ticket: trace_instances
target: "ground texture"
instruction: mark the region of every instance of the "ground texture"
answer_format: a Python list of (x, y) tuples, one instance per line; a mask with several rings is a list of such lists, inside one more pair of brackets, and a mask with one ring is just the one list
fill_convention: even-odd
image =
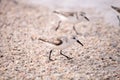
[(53, 59), (56, 59), (53, 61), (49, 61), (48, 57), (49, 53), (49, 51), (53, 48), (41, 41), (37, 39), (41, 38), (40, 37), (48, 39), (59, 36), (68, 35), (75, 35), (75, 31), (74, 33), (72, 26), (74, 26), (70, 23), (63, 22), (58, 30), (59, 31), (55, 31), (55, 27), (56, 27), (58, 21), (58, 17), (57, 16), (53, 14), (47, 8), (40, 6), (42, 7), (33, 7), (20, 3), (18, 3), (12, 0), (0, 0), (0, 80), (120, 80), (120, 27), (114, 27), (104, 23), (105, 22), (101, 19), (94, 22), (89, 22), (84, 20), (77, 24), (76, 23), (76, 28), (79, 33), (78, 37), (81, 42), (83, 42), (84, 46), (83, 47), (76, 44), (64, 50), (64, 54), (71, 56), (74, 59), (68, 60), (59, 54), (59, 50), (54, 50), (52, 56)]

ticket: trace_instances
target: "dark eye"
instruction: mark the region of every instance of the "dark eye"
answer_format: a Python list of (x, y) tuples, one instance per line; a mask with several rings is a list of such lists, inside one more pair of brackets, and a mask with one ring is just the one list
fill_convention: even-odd
[(74, 36), (73, 39), (76, 39)]

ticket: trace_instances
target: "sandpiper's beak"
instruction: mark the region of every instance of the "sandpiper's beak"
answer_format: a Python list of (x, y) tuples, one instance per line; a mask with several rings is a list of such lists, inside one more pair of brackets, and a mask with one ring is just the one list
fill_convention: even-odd
[(77, 42), (78, 43), (83, 46), (85, 46), (78, 40), (76, 40)]
[(120, 8), (119, 7), (111, 6), (111, 8), (115, 10), (119, 13), (120, 13)]
[(76, 42), (83, 46), (85, 46), (77, 39), (75, 38), (77, 37), (73, 37), (74, 40), (76, 40)]
[(90, 21), (85, 15), (84, 18), (88, 21)]

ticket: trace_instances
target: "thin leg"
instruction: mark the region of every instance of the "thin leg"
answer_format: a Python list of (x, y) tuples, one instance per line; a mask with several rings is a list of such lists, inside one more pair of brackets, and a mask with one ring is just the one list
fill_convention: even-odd
[(120, 16), (117, 15), (117, 16), (119, 23), (119, 27), (120, 25)]
[(62, 50), (60, 50), (60, 54), (64, 56), (65, 56), (68, 60), (73, 59), (69, 57), (63, 54), (62, 54)]
[(76, 29), (75, 26), (76, 25), (73, 25), (73, 29), (78, 36), (79, 34)]
[(59, 20), (58, 25), (55, 30), (57, 31), (59, 28), (62, 21), (60, 21)]
[(49, 56), (49, 60), (52, 61), (54, 60), (52, 59), (51, 58), (51, 54), (53, 50), (50, 50)]

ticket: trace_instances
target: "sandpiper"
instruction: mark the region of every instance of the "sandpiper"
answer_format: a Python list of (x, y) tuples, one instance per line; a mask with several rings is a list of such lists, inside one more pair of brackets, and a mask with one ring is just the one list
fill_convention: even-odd
[(54, 13), (59, 17), (60, 21), (59, 20), (58, 25), (55, 30), (57, 31), (59, 28), (62, 21), (67, 21), (74, 24), (75, 26), (76, 23), (80, 22), (82, 17), (86, 19), (88, 22), (89, 20), (90, 19), (86, 17), (86, 13), (84, 12), (63, 12), (57, 11), (53, 11), (53, 13)]
[[(64, 36), (57, 38), (53, 40), (52, 41), (40, 38), (38, 39), (44, 42), (46, 42), (53, 45), (54, 47), (52, 48), (60, 50), (60, 54), (64, 56), (69, 60), (69, 59), (73, 59), (71, 58), (66, 55), (62, 53), (62, 49), (63, 50), (73, 45), (74, 42), (76, 42), (83, 46), (83, 44), (78, 40), (76, 36), (66, 37), (68, 36)], [(53, 50), (54, 49), (50, 50), (49, 56), (49, 60), (51, 60), (51, 61), (54, 59), (51, 59), (51, 55)]]

